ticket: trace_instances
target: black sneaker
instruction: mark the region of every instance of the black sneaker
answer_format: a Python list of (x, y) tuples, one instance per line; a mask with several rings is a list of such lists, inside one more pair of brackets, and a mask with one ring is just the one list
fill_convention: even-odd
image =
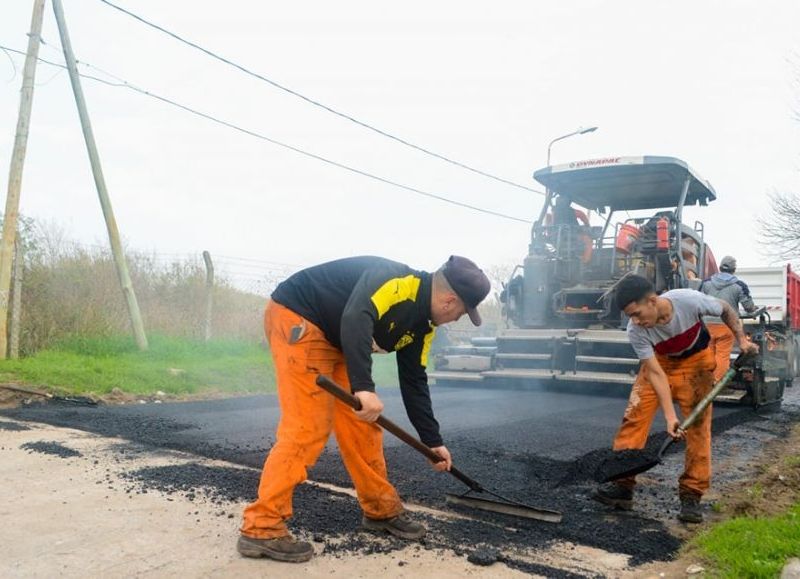
[(614, 482), (611, 482), (598, 486), (592, 495), (593, 499), (605, 504), (609, 505), (622, 510), (632, 510), (633, 506), (633, 489), (620, 485)]
[(680, 497), (681, 509), (677, 517), (680, 521), (688, 523), (702, 523), (704, 519), (701, 506), (700, 505), (700, 498), (694, 495), (687, 494)]
[(242, 556), (256, 558), (264, 557), (279, 561), (300, 563), (310, 560), (314, 553), (312, 545), (308, 542), (298, 541), (291, 536), (287, 536), (269, 539), (255, 539), (241, 535), (237, 543), (237, 550)]
[(372, 519), (365, 517), (362, 518), (362, 529), (373, 531), (385, 531), (397, 537), (408, 540), (418, 540), (425, 536), (427, 531), (426, 527), (419, 523), (412, 521), (405, 512), (395, 517), (387, 519)]

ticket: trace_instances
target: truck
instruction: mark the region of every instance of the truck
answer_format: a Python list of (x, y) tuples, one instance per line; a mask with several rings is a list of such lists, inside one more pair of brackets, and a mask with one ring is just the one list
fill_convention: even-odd
[[(658, 293), (677, 288), (699, 288), (702, 280), (719, 271), (715, 257), (705, 240), (705, 228), (702, 222), (687, 223), (684, 216), (685, 207), (708, 205), (718, 198), (714, 188), (686, 163), (678, 158), (655, 156), (593, 158), (540, 169), (532, 176), (547, 189), (543, 206), (532, 226), (527, 256), (514, 270), (500, 293), (506, 324), (495, 336), (474, 337), (469, 343), (451, 346), (436, 354), (429, 377), (438, 385), (470, 385), (487, 388), (539, 386), (563, 389), (598, 390), (603, 393), (626, 392), (634, 381), (640, 365), (625, 335), (626, 319), (613, 302), (613, 287), (623, 276), (634, 273), (650, 278)], [(754, 380), (741, 380), (727, 396), (742, 403), (763, 404), (773, 402), (783, 390), (778, 386), (760, 389), (756, 395), (746, 394), (769, 378), (772, 385), (772, 360), (748, 369)], [(749, 323), (755, 335), (768, 339), (780, 335), (774, 323), (778, 319), (767, 309)], [(778, 379), (784, 386), (788, 377)]]
[(747, 284), (757, 308), (753, 313), (740, 312), (745, 333), (759, 346), (759, 355), (739, 372), (729, 388), (717, 398), (722, 402), (737, 402), (757, 407), (781, 401), (786, 386), (791, 388), (794, 378), (800, 376), (800, 277), (788, 264), (782, 266), (743, 268), (737, 270), (736, 275)]

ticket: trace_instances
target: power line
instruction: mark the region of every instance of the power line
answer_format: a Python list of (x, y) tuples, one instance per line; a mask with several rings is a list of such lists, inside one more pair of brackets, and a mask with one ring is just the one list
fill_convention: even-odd
[(305, 101), (310, 104), (376, 133), (411, 148), (487, 178), (521, 189), (543, 195), (544, 192), (489, 173), (443, 155), (404, 139), (340, 111), (247, 68), (172, 32), (107, 0), (99, 1), (117, 10), (152, 28), (157, 30), (215, 59), (235, 68), (276, 88)]
[(5, 82), (9, 83), (13, 82), (16, 78), (17, 74), (17, 67), (15, 62), (9, 53), (7, 49), (2, 49), (12, 66), (13, 72), (12, 77)]
[[(138, 87), (126, 81), (113, 82), (90, 75), (79, 74), (84, 78), (111, 86), (125, 88), (157, 100), (194, 115), (289, 150), (299, 154), (382, 183), (386, 184), (426, 197), (464, 208), (505, 219), (528, 224), (532, 221), (510, 215), (482, 208), (410, 186), (327, 158), (300, 148), (277, 140), (255, 131), (240, 126), (192, 108), (188, 106)], [(38, 60), (49, 65), (67, 68), (61, 64), (38, 58)], [(0, 45), (0, 47), (19, 54), (26, 53)]]

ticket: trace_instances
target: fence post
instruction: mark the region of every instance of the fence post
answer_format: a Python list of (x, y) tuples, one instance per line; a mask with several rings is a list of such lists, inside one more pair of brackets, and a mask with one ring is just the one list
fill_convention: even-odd
[(203, 251), (203, 257), (206, 268), (206, 306), (204, 332), (205, 341), (209, 341), (212, 333), (213, 292), (214, 288), (214, 269), (212, 260), (209, 251)]
[(21, 303), (22, 285), (24, 264), (23, 258), (22, 244), (18, 238), (15, 245), (13, 277), (13, 284), (11, 288), (11, 319), (9, 357), (13, 359), (19, 359), (19, 343), (21, 331)]

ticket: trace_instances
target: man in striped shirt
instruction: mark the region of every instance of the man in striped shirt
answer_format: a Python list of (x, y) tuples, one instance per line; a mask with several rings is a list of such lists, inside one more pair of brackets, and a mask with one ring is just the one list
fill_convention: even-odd
[[(733, 333), (743, 352), (757, 352), (757, 346), (746, 340), (739, 323), (738, 313), (726, 302), (689, 289), (676, 289), (657, 296), (652, 284), (642, 276), (630, 275), (620, 281), (615, 291), (617, 305), (629, 318), (627, 332), (629, 340), (641, 363), (638, 378), (633, 386), (622, 424), (614, 440), (613, 450), (640, 449), (645, 446), (652, 422), (660, 406), (665, 417), (668, 435), (686, 439), (685, 468), (678, 485), (681, 508), (678, 518), (683, 522), (702, 523), (701, 497), (709, 487), (711, 472), (711, 407), (685, 432), (681, 431), (673, 402), (678, 404), (683, 415), (688, 415), (712, 388), (714, 383), (715, 355), (709, 347), (710, 335), (703, 321), (703, 316), (718, 316)], [(592, 497), (604, 503), (626, 510), (632, 509), (635, 477), (601, 485)]]

